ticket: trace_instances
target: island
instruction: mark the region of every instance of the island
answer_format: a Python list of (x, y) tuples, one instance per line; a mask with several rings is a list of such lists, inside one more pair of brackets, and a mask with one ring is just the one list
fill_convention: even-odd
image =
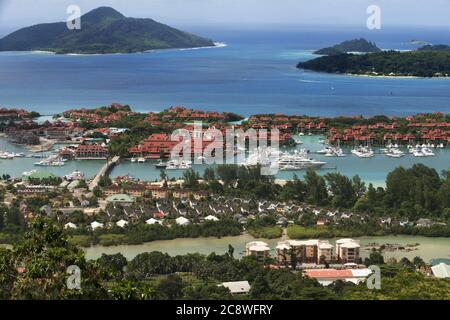
[(450, 51), (436, 46), (426, 46), (417, 50), (404, 52), (394, 51), (388, 51), (378, 52), (360, 55), (354, 54), (344, 54), (324, 56), (304, 62), (298, 63), (297, 68), (321, 72), (340, 74), (362, 75), (369, 76), (419, 77), (448, 77), (450, 74)]
[(8, 35), (0, 40), (0, 51), (48, 51), (60, 54), (94, 54), (143, 52), (148, 50), (163, 49), (206, 47), (214, 46), (214, 41), (178, 30), (150, 19), (140, 19), (126, 17), (111, 7), (100, 7), (81, 16), (81, 30), (71, 30), (67, 28), (66, 22), (46, 23), (23, 28)]
[(382, 50), (376, 46), (376, 44), (368, 41), (365, 39), (361, 38), (359, 39), (355, 39), (342, 42), (342, 43), (315, 51), (314, 54), (323, 55), (337, 55), (347, 53), (357, 52), (360, 53), (364, 53), (381, 52)]

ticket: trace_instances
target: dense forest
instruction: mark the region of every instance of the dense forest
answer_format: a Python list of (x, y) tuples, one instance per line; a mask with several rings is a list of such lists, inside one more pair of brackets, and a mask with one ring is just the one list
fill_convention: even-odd
[(421, 51), (412, 51), (408, 52), (388, 51), (361, 55), (347, 54), (333, 55), (321, 57), (304, 62), (300, 62), (297, 66), (298, 68), (322, 72), (345, 74), (366, 75), (403, 76), (431, 77), (450, 76), (450, 51), (426, 50)]

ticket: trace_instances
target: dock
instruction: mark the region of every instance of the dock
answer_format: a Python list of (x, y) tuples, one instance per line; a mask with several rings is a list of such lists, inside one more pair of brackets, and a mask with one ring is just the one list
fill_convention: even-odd
[(89, 190), (91, 190), (91, 191), (96, 187), (97, 187), (99, 181), (102, 176), (107, 174), (119, 161), (120, 160), (120, 156), (114, 156), (111, 160), (107, 161), (100, 169), (92, 181), (90, 182), (89, 186)]

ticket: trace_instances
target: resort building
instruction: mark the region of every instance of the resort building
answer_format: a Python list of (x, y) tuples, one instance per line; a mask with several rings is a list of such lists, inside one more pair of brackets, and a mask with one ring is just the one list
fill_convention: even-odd
[(106, 147), (99, 145), (87, 145), (83, 144), (78, 146), (75, 150), (75, 155), (76, 159), (106, 159), (108, 156), (108, 150)]
[(352, 282), (356, 284), (366, 280), (368, 276), (372, 274), (372, 270), (366, 268), (364, 269), (346, 269), (342, 270), (330, 269), (310, 269), (304, 270), (304, 275), (308, 277), (316, 279), (320, 284), (325, 286), (329, 285), (335, 281), (340, 280), (347, 282)]
[(276, 248), (277, 252), (277, 259), (280, 265), (288, 265), (292, 263), (292, 257), (295, 257), (296, 261), (301, 264), (307, 263), (316, 264), (320, 264), (322, 261), (321, 257), (323, 256), (325, 260), (324, 261), (328, 263), (332, 261), (333, 257), (333, 247), (328, 241), (316, 240), (306, 240), (302, 241), (296, 240), (288, 240), (279, 242)]
[(253, 241), (246, 244), (246, 256), (251, 256), (255, 257), (259, 260), (263, 260), (268, 257), (270, 256), (270, 248), (267, 243), (260, 241)]
[(360, 259), (360, 246), (359, 241), (352, 239), (340, 239), (336, 241), (336, 257), (339, 262), (346, 263), (357, 263)]

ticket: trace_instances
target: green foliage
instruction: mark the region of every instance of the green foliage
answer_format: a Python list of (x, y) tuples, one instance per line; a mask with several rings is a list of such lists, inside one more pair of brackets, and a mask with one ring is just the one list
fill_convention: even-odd
[(414, 76), (425, 77), (444, 76), (450, 74), (450, 51), (423, 51), (413, 51), (409, 52), (387, 51), (362, 55), (344, 54), (326, 56), (317, 58), (309, 61), (299, 63), (297, 67), (316, 71), (333, 73), (360, 74), (374, 75), (375, 71), (379, 75)]
[(57, 53), (77, 53), (90, 54), (143, 52), (149, 50), (175, 48), (202, 47), (214, 45), (212, 41), (187, 33), (178, 30), (150, 19), (143, 19), (127, 18), (112, 8), (100, 7), (89, 12), (81, 17), (83, 25), (81, 30), (68, 30), (65, 22), (34, 25), (30, 27), (21, 29), (7, 36), (0, 40), (0, 51), (20, 51), (43, 50), (53, 51)]

